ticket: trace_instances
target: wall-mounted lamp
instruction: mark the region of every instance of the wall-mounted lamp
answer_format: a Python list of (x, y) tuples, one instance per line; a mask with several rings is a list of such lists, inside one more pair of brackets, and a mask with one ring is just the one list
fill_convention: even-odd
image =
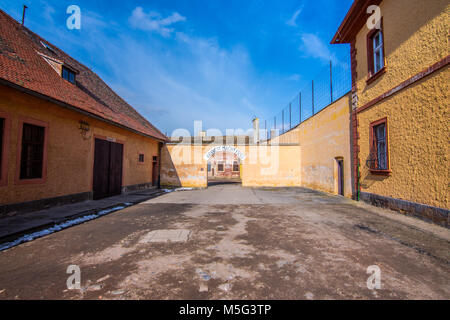
[(80, 119), (79, 124), (80, 124), (79, 129), (81, 133), (82, 136), (86, 139), (87, 134), (90, 130), (90, 124), (88, 122), (81, 120)]

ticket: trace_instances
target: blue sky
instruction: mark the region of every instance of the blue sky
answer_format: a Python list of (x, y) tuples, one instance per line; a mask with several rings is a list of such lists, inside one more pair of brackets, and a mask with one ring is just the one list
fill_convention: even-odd
[[(245, 130), (251, 127), (252, 118), (270, 119), (282, 109), (301, 89), (333, 60), (336, 65), (349, 66), (349, 48), (345, 45), (328, 45), (353, 0), (292, 0), (274, 1), (252, 0), (183, 0), (117, 1), (0, 0), (0, 8), (19, 21), (22, 15), (22, 4), (27, 4), (26, 26), (95, 71), (121, 96), (162, 131), (169, 134), (179, 127), (193, 132), (194, 120), (202, 120), (204, 129), (216, 128), (220, 130), (241, 128)], [(73, 4), (79, 5), (82, 15), (81, 30), (67, 30), (67, 7)]]

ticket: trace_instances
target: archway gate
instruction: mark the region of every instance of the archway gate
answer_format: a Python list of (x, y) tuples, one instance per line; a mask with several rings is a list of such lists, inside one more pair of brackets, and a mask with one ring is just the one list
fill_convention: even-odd
[(225, 151), (235, 154), (240, 160), (242, 185), (246, 187), (285, 187), (300, 186), (301, 182), (300, 162), (301, 160), (300, 145), (225, 145), (174, 143), (169, 143), (163, 149), (162, 153), (161, 182), (162, 186), (171, 187), (181, 187), (206, 188), (208, 184), (208, 161), (215, 153)]

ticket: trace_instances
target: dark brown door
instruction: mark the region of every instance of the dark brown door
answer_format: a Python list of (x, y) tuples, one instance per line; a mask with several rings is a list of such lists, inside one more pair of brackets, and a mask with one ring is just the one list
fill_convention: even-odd
[(338, 194), (344, 196), (344, 173), (343, 160), (338, 160)]
[(157, 159), (155, 160), (154, 158), (152, 165), (152, 184), (153, 186), (157, 186), (158, 180), (158, 164)]
[(95, 139), (94, 169), (93, 194), (94, 201), (100, 199), (115, 195), (121, 194), (122, 184), (123, 149), (123, 145), (118, 143), (111, 142), (100, 139)]

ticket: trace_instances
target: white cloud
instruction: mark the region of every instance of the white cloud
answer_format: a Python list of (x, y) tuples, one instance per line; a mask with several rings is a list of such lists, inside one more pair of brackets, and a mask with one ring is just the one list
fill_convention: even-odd
[(302, 45), (299, 49), (308, 57), (316, 58), (325, 62), (333, 61), (334, 64), (337, 60), (325, 43), (319, 37), (314, 34), (304, 33), (301, 37)]
[(288, 80), (293, 81), (294, 81), (298, 82), (300, 79), (301, 78), (299, 74), (295, 74), (291, 75), (288, 79)]
[(174, 28), (169, 27), (176, 23), (186, 21), (185, 17), (176, 12), (172, 13), (169, 17), (164, 18), (157, 12), (152, 11), (148, 13), (145, 13), (142, 7), (136, 7), (133, 11), (131, 16), (129, 20), (132, 27), (138, 29), (149, 31), (157, 32), (164, 37), (168, 37), (174, 32)]
[(297, 26), (297, 22), (296, 22), (298, 18), (302, 12), (304, 7), (304, 5), (303, 5), (297, 10), (296, 10), (292, 17), (285, 23), (290, 26), (295, 27)]

